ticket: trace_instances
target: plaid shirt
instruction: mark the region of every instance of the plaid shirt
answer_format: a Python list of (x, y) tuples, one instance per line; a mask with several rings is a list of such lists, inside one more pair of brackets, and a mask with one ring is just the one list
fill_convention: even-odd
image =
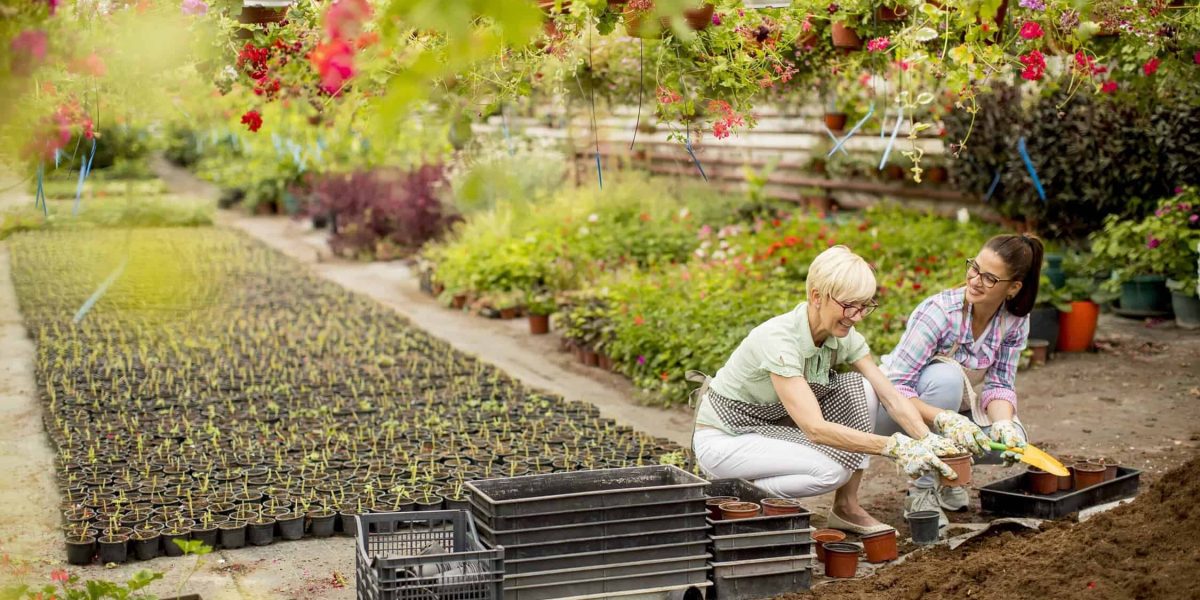
[[(969, 318), (964, 319), (964, 288), (957, 288), (939, 293), (924, 300), (909, 317), (905, 333), (889, 358), (888, 374), (897, 389), (906, 397), (918, 397), (916, 389), (920, 374), (936, 355), (949, 353), (955, 342), (959, 344), (953, 358), (967, 369), (986, 369), (983, 388), (980, 398), (984, 410), (994, 399), (1006, 400), (1016, 407), (1017, 401), (1014, 386), (1018, 360), (1021, 352), (1025, 348), (1029, 331), (1029, 317), (1015, 317), (1005, 309), (1000, 309), (977, 348), (971, 329)], [(971, 316), (972, 307), (968, 306), (966, 316)]]

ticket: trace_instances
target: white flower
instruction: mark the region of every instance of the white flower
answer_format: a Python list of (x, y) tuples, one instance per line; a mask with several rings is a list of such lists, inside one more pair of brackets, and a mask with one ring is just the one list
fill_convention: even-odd
[(967, 224), (970, 220), (970, 214), (967, 208), (964, 207), (957, 210), (957, 219), (960, 224)]
[(704, 258), (705, 254), (706, 254), (704, 249), (700, 248), (699, 248), (694, 251), (694, 255), (698, 258)]
[(587, 226), (582, 226), (579, 230), (579, 234), (583, 236), (589, 235), (590, 231)]
[(726, 240), (722, 240), (719, 245), (722, 250), (726, 250), (729, 249), (730, 245), (728, 241)]
[(685, 207), (686, 208), (682, 208), (679, 212), (679, 218), (683, 219), (687, 218), (690, 213), (688, 209)]
[(595, 223), (599, 221), (599, 217), (597, 213), (593, 213), (588, 216), (587, 220), (591, 223)]
[(712, 244), (710, 240), (706, 240), (701, 243), (700, 247), (704, 249), (710, 248)]
[(715, 260), (723, 260), (726, 258), (726, 254), (723, 250), (718, 250), (712, 253), (712, 258)]

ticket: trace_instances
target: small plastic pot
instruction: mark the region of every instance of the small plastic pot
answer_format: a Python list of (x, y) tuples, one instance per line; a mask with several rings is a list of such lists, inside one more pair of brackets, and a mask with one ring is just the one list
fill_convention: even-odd
[(936, 511), (918, 511), (909, 514), (907, 518), (914, 544), (924, 545), (935, 544), (939, 538), (939, 513)]
[(331, 511), (310, 511), (307, 515), (309, 519), (309, 533), (316, 538), (323, 538), (332, 536), (334, 532), (336, 514)]
[(156, 530), (143, 530), (137, 532), (132, 536), (134, 555), (139, 560), (150, 560), (156, 558), (160, 555), (160, 533)]
[(280, 539), (292, 541), (302, 539), (304, 532), (304, 520), (303, 515), (295, 513), (289, 513), (278, 518)]
[(1104, 481), (1109, 481), (1115, 479), (1117, 475), (1119, 464), (1116, 460), (1109, 458), (1103, 458), (1098, 460), (1092, 461), (1105, 467)]
[(67, 563), (73, 565), (86, 565), (91, 564), (96, 553), (97, 541), (95, 537), (90, 535), (75, 536), (68, 537), (66, 541), (67, 547)]
[(729, 520), (758, 517), (761, 506), (752, 502), (727, 502), (719, 505), (720, 510), (723, 520)]
[(98, 538), (99, 554), (101, 564), (113, 563), (122, 563), (126, 562), (128, 555), (128, 535), (120, 534), (122, 535), (106, 535)]
[(868, 562), (875, 563), (884, 562), (897, 559), (898, 557), (897, 534), (896, 530), (892, 529), (887, 531), (860, 536), (865, 548)]
[(247, 539), (250, 544), (256, 546), (264, 546), (273, 543), (274, 539), (275, 519), (268, 517), (260, 517), (260, 518), (247, 524)]
[(954, 480), (947, 479), (943, 476), (939, 475), (940, 485), (951, 487), (960, 487), (967, 486), (971, 483), (972, 475), (971, 461), (973, 456), (969, 453), (957, 456), (941, 457), (942, 461), (953, 469), (957, 473), (958, 478)]
[(341, 526), (340, 529), (343, 534), (352, 537), (356, 536), (356, 523), (355, 518), (358, 514), (355, 512), (350, 512), (342, 511), (338, 513), (338, 522)]
[(827, 543), (835, 543), (844, 541), (846, 537), (845, 533), (839, 530), (833, 529), (819, 529), (812, 534), (812, 538), (815, 542), (817, 559), (820, 563), (825, 561), (825, 554), (824, 545)]
[(1068, 475), (1058, 477), (1058, 491), (1069, 491), (1073, 489), (1074, 483), (1073, 479), (1074, 465), (1067, 465)]
[(205, 529), (198, 526), (192, 530), (192, 539), (199, 541), (208, 547), (214, 549), (217, 547), (219, 532), (217, 524), (213, 523), (209, 528)]
[(1059, 488), (1058, 476), (1034, 467), (1028, 467), (1026, 471), (1025, 484), (1026, 490), (1033, 494), (1045, 496), (1053, 494), (1057, 492)]
[(183, 550), (179, 545), (174, 542), (177, 540), (188, 541), (190, 532), (187, 530), (173, 530), (164, 530), (161, 535), (162, 547), (163, 555), (172, 557), (183, 556)]
[(852, 544), (841, 542), (831, 542), (825, 544), (825, 576), (835, 578), (852, 578), (856, 573), (860, 549)]
[(720, 504), (728, 502), (736, 502), (740, 501), (740, 498), (735, 496), (714, 496), (706, 499), (706, 508), (709, 514), (709, 518), (713, 520), (721, 520), (721, 513), (719, 507)]
[(231, 549), (243, 548), (246, 544), (246, 529), (245, 522), (234, 520), (223, 523), (218, 526), (219, 535), (218, 536), (219, 542), (222, 548)]
[(1075, 489), (1079, 490), (1103, 483), (1105, 474), (1106, 467), (1102, 465), (1090, 463), (1077, 463), (1074, 467), (1074, 477)]
[(782, 498), (767, 498), (761, 501), (764, 516), (778, 516), (799, 513), (801, 506), (800, 502), (794, 499)]
[(1044, 366), (1047, 361), (1049, 349), (1049, 341), (1042, 339), (1029, 339), (1027, 345), (1032, 352), (1031, 363), (1034, 366)]

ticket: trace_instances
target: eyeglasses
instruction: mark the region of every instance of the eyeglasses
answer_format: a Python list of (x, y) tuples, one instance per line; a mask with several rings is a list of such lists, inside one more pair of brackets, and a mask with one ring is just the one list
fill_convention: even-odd
[(843, 318), (852, 319), (860, 315), (864, 318), (873, 312), (880, 305), (872, 300), (865, 303), (861, 306), (856, 306), (852, 304), (846, 304), (830, 296), (831, 300), (843, 309)]
[(966, 259), (968, 280), (979, 277), (986, 288), (991, 289), (1000, 282), (1015, 281), (1012, 279), (1002, 279), (990, 273), (981, 271), (976, 261), (972, 259)]

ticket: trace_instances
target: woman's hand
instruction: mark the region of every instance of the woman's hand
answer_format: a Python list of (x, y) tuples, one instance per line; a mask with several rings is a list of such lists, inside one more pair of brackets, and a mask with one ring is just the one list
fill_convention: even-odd
[[(992, 422), (990, 433), (991, 439), (1004, 445), (1011, 448), (1024, 448), (1027, 443), (1024, 435), (1020, 427), (1010, 420), (1001, 420)], [(1011, 451), (1006, 451), (1001, 454), (1007, 466), (1010, 466), (1021, 460), (1021, 454)]]
[(934, 419), (934, 426), (945, 436), (964, 449), (978, 456), (984, 454), (989, 448), (989, 437), (969, 418), (951, 410), (945, 410), (938, 413)]
[[(924, 441), (917, 441), (901, 433), (895, 433), (887, 439), (881, 455), (895, 459), (909, 476), (913, 478), (919, 477), (926, 472), (932, 471), (939, 472), (948, 479), (957, 479), (957, 475), (953, 469), (940, 460)], [(935, 437), (939, 437), (931, 433)]]

